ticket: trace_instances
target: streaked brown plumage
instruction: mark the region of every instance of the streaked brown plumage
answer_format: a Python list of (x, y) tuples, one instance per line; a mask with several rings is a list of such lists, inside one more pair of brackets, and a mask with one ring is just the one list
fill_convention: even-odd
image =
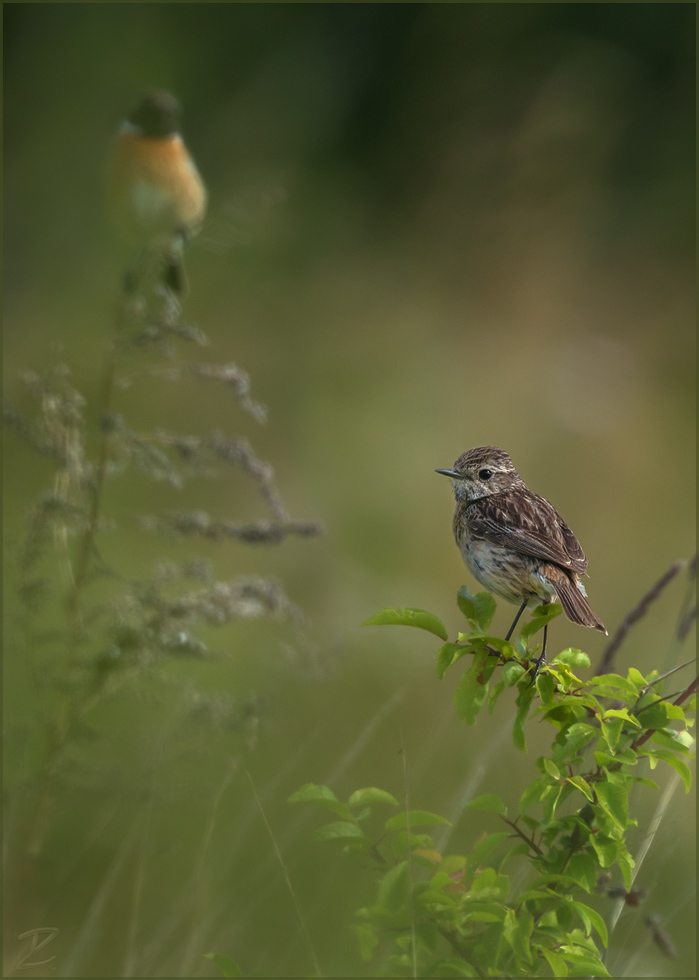
[(520, 615), (526, 605), (559, 600), (568, 619), (575, 623), (597, 629), (606, 634), (606, 629), (589, 605), (579, 577), (586, 575), (587, 559), (576, 537), (552, 505), (544, 498), (530, 491), (515, 469), (510, 456), (498, 447), (486, 446), (470, 450), (459, 457), (451, 470), (436, 471), (451, 477), (456, 503), (453, 521), (454, 536), (465, 563), (476, 579), (489, 591), (506, 600), (520, 605)]

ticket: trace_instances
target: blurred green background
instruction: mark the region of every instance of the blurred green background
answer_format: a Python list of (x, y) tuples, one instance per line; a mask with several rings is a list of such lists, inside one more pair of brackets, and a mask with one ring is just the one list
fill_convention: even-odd
[[(146, 577), (159, 557), (209, 556), (220, 579), (254, 573), (277, 577), (308, 616), (312, 656), (285, 653), (286, 630), (276, 624), (244, 624), (214, 636), (211, 661), (172, 663), (172, 681), (262, 703), (258, 744), (242, 756), (238, 734), (206, 728), (155, 683), (94, 709), (92, 741), (78, 750), (58, 796), (44, 850), (29, 874), (20, 852), (41, 722), (16, 633), (12, 569), (29, 502), (51, 482), (51, 467), (11, 435), (5, 437), (6, 677), (6, 974), (15, 975), (25, 929), (59, 927), (43, 976), (215, 975), (202, 953), (221, 952), (266, 975), (309, 975), (311, 960), (243, 766), (248, 768), (283, 853), (323, 969), (332, 976), (364, 972), (347, 925), (355, 908), (373, 899), (374, 882), (330, 846), (313, 843), (314, 816), (284, 802), (305, 781), (329, 783), (340, 797), (365, 784), (404, 794), (400, 744), (407, 750), (412, 804), (453, 817), (452, 851), (468, 849), (489, 815), (459, 813), (466, 797), (494, 791), (515, 802), (548, 735), (531, 725), (529, 756), (516, 753), (509, 738), (512, 704), (503, 696), (494, 715), (468, 730), (453, 718), (453, 678), (438, 682), (429, 634), (357, 626), (383, 605), (422, 606), (442, 616), (452, 634), (462, 626), (454, 595), (469, 578), (452, 540), (449, 483), (434, 473), (469, 447), (493, 443), (509, 451), (529, 487), (553, 500), (589, 555), (591, 603), (611, 632), (668, 565), (694, 551), (694, 4), (10, 4), (5, 6), (5, 391), (25, 408), (17, 372), (65, 360), (88, 401), (91, 424), (119, 274), (103, 212), (102, 175), (111, 134), (145, 88), (155, 85), (175, 91), (184, 105), (183, 131), (210, 190), (209, 220), (187, 258), (191, 289), (184, 313), (212, 338), (206, 360), (235, 361), (251, 374), (253, 395), (270, 406), (266, 427), (242, 414), (229, 395), (192, 383), (135, 384), (117, 400), (127, 422), (189, 433), (216, 429), (248, 436), (259, 456), (271, 461), (293, 517), (324, 521), (326, 536), (265, 547), (168, 542), (140, 530), (139, 514), (199, 506), (219, 519), (266, 516), (243, 474), (189, 483), (179, 492), (130, 471), (107, 484), (104, 514), (119, 527), (102, 535), (102, 554), (123, 576)], [(609, 962), (614, 975), (690, 976), (694, 965), (694, 814), (691, 799), (676, 795), (638, 882), (676, 940), (680, 957), (671, 963), (652, 945), (638, 909), (622, 917)], [(618, 666), (666, 667), (684, 586), (676, 582), (629, 637)], [(598, 661), (605, 638), (557, 619), (550, 642), (581, 647)], [(637, 800), (640, 842), (658, 798), (649, 791)], [(500, 607), (494, 626), (505, 631), (514, 609)]]

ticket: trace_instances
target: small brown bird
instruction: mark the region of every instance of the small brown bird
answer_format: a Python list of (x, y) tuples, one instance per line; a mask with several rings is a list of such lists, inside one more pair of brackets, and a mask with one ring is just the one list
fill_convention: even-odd
[[(606, 630), (587, 602), (585, 590), (578, 577), (586, 575), (587, 560), (577, 539), (553, 506), (544, 498), (530, 491), (515, 469), (509, 454), (496, 447), (486, 446), (468, 450), (457, 459), (452, 469), (439, 469), (435, 471), (451, 478), (456, 503), (453, 520), (454, 536), (464, 561), (471, 573), (488, 591), (520, 607), (505, 639), (509, 640), (526, 606), (559, 601), (568, 619), (574, 623), (594, 628), (606, 634)], [(545, 626), (542, 653), (537, 663), (535, 675), (545, 662), (547, 631)]]
[(184, 244), (199, 230), (206, 208), (206, 188), (178, 130), (180, 107), (176, 98), (168, 92), (155, 89), (146, 93), (137, 107), (121, 125), (113, 146), (108, 168), (108, 203), (113, 222), (124, 239), (143, 250), (136, 268), (143, 264), (145, 255), (154, 255), (161, 264), (163, 281), (177, 293), (183, 293), (187, 287), (182, 258)]

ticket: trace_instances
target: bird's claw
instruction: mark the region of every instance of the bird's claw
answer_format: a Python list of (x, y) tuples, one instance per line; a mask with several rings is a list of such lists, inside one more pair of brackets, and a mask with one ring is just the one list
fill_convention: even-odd
[(546, 656), (545, 652), (541, 652), (543, 653), (534, 661), (535, 665), (534, 670), (532, 674), (529, 686), (533, 685), (536, 678), (539, 674), (541, 669), (546, 663)]

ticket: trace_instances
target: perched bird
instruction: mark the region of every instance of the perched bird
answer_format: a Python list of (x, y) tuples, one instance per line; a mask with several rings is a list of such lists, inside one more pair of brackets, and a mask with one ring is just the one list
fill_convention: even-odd
[[(576, 537), (552, 505), (544, 498), (529, 490), (517, 472), (508, 453), (496, 447), (486, 446), (468, 450), (456, 460), (453, 469), (437, 469), (436, 472), (450, 477), (456, 502), (453, 520), (454, 536), (466, 566), (476, 579), (490, 592), (520, 607), (505, 639), (509, 640), (526, 606), (559, 601), (568, 619), (574, 623), (594, 628), (606, 634), (607, 630), (589, 606), (580, 577), (586, 575), (587, 560)], [(537, 662), (534, 677), (545, 662), (547, 630), (545, 626), (542, 653)]]
[(133, 246), (140, 246), (141, 253), (134, 270), (127, 278), (127, 289), (134, 289), (139, 280), (138, 272), (143, 270), (149, 257), (154, 257), (159, 264), (163, 281), (178, 294), (185, 292), (186, 284), (183, 262), (183, 249), (186, 241), (198, 231), (206, 210), (206, 188), (178, 130), (180, 104), (170, 92), (154, 89), (145, 94), (137, 107), (121, 125), (113, 145), (108, 167), (108, 202), (112, 219), (121, 236)]

